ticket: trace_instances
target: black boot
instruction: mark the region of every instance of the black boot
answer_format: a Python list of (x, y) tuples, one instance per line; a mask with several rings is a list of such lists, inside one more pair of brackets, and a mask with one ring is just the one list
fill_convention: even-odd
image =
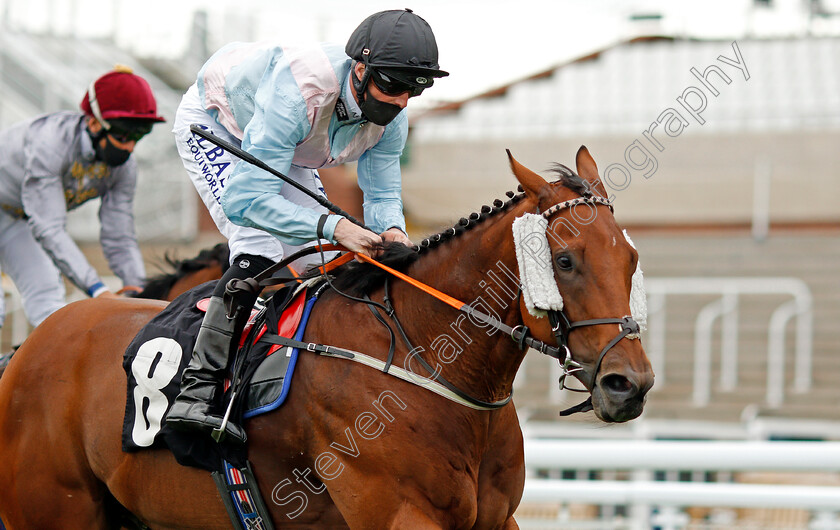
[[(212, 411), (218, 394), (222, 393), (222, 382), (225, 374), (232, 345), (236, 320), (227, 317), (222, 297), (212, 296), (198, 334), (190, 363), (183, 373), (180, 387), (181, 391), (166, 416), (166, 423), (179, 430), (200, 430), (209, 431), (220, 428), (224, 418)], [(230, 422), (226, 423), (224, 435), (239, 443), (244, 443), (247, 438), (244, 429)]]

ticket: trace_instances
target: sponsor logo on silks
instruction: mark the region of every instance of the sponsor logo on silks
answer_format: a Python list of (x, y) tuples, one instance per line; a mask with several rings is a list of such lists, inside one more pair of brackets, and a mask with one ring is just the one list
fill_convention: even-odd
[(349, 118), (349, 114), (343, 101), (340, 98), (336, 103), (335, 110), (339, 121), (347, 121)]
[(315, 184), (317, 189), (320, 191), (322, 196), (327, 197), (326, 192), (318, 172), (317, 171), (313, 171)]
[[(224, 149), (213, 144), (201, 137), (195, 135), (191, 135), (186, 142), (207, 184), (209, 190), (216, 202), (220, 204), (221, 190), (224, 190), (226, 177), (222, 175), (231, 165)], [(207, 126), (199, 125), (203, 130), (209, 130)]]

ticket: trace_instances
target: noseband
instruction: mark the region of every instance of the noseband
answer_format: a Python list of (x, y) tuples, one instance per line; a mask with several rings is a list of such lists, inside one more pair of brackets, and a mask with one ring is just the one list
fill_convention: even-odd
[(565, 358), (561, 360), (558, 356), (563, 372), (559, 379), (560, 390), (565, 389), (576, 391), (586, 391), (565, 387), (565, 377), (583, 369), (581, 364), (573, 359), (568, 344), (568, 335), (572, 329), (589, 326), (614, 323), (619, 325), (620, 331), (602, 350), (592, 372), (588, 387), (590, 389), (594, 388), (596, 377), (604, 357), (613, 346), (626, 336), (640, 333), (640, 326), (630, 315), (622, 318), (605, 318), (584, 320), (571, 323), (563, 311), (550, 310), (548, 315), (557, 344), (560, 350), (565, 352)]
[[(627, 336), (631, 339), (639, 338), (640, 326), (631, 315), (620, 318), (602, 318), (571, 322), (563, 310), (536, 308), (547, 312), (560, 355), (557, 357), (561, 367), (562, 373), (559, 379), (560, 390), (565, 389), (582, 392), (588, 391), (569, 388), (565, 384), (566, 377), (584, 369), (581, 363), (575, 360), (568, 345), (568, 339), (570, 332), (574, 329), (589, 326), (608, 324), (618, 324), (620, 331), (601, 351), (588, 382), (587, 388), (590, 392), (595, 386), (596, 378), (603, 360), (607, 353), (621, 340)], [(582, 197), (559, 203), (547, 209), (540, 215), (547, 220), (556, 213), (580, 204), (605, 205), (613, 211), (613, 207), (609, 200), (598, 196), (593, 196), (590, 191)], [(584, 403), (563, 412), (571, 412), (590, 409), (585, 407)]]

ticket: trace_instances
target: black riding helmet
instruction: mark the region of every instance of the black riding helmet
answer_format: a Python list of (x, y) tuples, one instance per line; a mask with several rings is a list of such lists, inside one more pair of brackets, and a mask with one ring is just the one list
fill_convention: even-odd
[(417, 95), (424, 89), (432, 86), (434, 78), (448, 76), (448, 72), (441, 70), (438, 63), (438, 51), (434, 35), (428, 23), (409, 9), (384, 11), (373, 14), (363, 21), (349, 38), (345, 50), (348, 56), (366, 65), (364, 77), (359, 81), (355, 75), (351, 76), (358, 94), (363, 95), (370, 76), (375, 73), (379, 75), (376, 81), (395, 81), (414, 88), (411, 95)]

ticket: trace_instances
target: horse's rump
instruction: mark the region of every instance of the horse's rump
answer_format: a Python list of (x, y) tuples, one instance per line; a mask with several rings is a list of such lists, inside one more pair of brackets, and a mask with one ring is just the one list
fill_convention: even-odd
[[(136, 333), (167, 305), (158, 301), (130, 299), (91, 299), (71, 304), (53, 314), (31, 334), (0, 379), (0, 453), (10, 465), (0, 466), (0, 518), (10, 528), (117, 528), (114, 517), (124, 509), (147, 514), (144, 520), (149, 524), (178, 517), (184, 527), (227, 528), (230, 524), (221, 504), (184, 503), (185, 497), (218, 498), (215, 485), (206, 471), (179, 465), (168, 451), (153, 450), (130, 454), (121, 450), (121, 432), (126, 400), (126, 375), (121, 364), (123, 353)], [(38, 512), (43, 512), (43, 521), (31, 519)], [(61, 523), (57, 523), (56, 514), (61, 514)]]

